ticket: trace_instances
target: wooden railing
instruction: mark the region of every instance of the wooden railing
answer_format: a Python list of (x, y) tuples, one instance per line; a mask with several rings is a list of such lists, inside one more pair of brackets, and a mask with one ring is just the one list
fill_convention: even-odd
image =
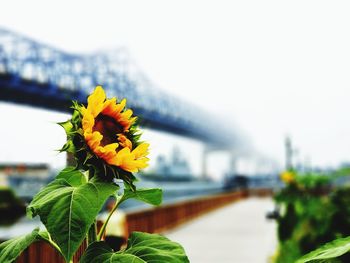
[(129, 228), (129, 233), (133, 231), (141, 231), (151, 233), (160, 233), (166, 230), (168, 230), (197, 217), (210, 211), (239, 200), (247, 196), (247, 191), (238, 191), (236, 192), (228, 193), (199, 198), (191, 200), (179, 202), (155, 208), (147, 209), (127, 214), (127, 220)]
[[(211, 211), (242, 199), (252, 195), (261, 196), (268, 196), (272, 194), (272, 191), (268, 189), (258, 189), (256, 190), (245, 190), (226, 193), (193, 199), (172, 204), (163, 205), (159, 207), (141, 210), (142, 211), (132, 212), (127, 214), (129, 233), (133, 231), (141, 231), (151, 233), (159, 233), (173, 228)], [(63, 259), (54, 249), (44, 242), (36, 242), (23, 252), (19, 259), (16, 261), (19, 263), (64, 263)], [(74, 263), (78, 262), (85, 249), (85, 245), (83, 245), (77, 252), (73, 260)]]

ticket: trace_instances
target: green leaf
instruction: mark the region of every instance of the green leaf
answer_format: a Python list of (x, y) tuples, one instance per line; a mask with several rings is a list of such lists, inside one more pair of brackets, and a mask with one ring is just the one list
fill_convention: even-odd
[(138, 189), (134, 191), (127, 189), (124, 190), (124, 194), (122, 198), (122, 202), (128, 199), (133, 198), (146, 203), (153, 205), (160, 205), (162, 202), (162, 189), (156, 188), (153, 188), (149, 189)]
[(32, 216), (39, 215), (41, 220), (51, 235), (52, 238), (60, 248), (67, 262), (70, 260), (84, 239), (89, 229), (108, 197), (112, 195), (118, 190), (118, 186), (111, 183), (104, 182), (94, 179), (84, 183), (84, 175), (75, 171), (60, 173), (58, 178), (48, 185), (37, 194), (27, 209), (27, 215)]
[(132, 262), (136, 263), (155, 262), (180, 263), (185, 263), (189, 261), (182, 246), (175, 242), (170, 241), (169, 239), (160, 235), (137, 232), (133, 232), (128, 241), (128, 246), (125, 250), (114, 253), (112, 249), (104, 242), (96, 242), (89, 246), (79, 263), (127, 263)]
[(56, 177), (56, 179), (64, 179), (72, 186), (77, 186), (87, 183), (87, 178), (78, 170), (74, 167), (70, 166), (68, 166), (59, 173)]
[(62, 152), (64, 152), (65, 151), (69, 153), (74, 153), (75, 151), (75, 147), (72, 141), (73, 140), (68, 140), (63, 146), (62, 148), (57, 151)]
[(0, 244), (0, 262), (3, 263), (10, 263), (15, 261), (18, 256), (31, 244), (41, 239), (42, 239), (41, 233), (39, 233), (39, 229), (38, 228), (33, 230), (30, 234), (24, 235), (7, 241)]
[(60, 253), (62, 252), (60, 250), (55, 243), (51, 240), (47, 231), (40, 231), (39, 233), (39, 228), (36, 228), (30, 233), (4, 242), (0, 244), (0, 262), (3, 263), (10, 263), (15, 261), (17, 257), (19, 257), (23, 251), (33, 243), (41, 240), (46, 242), (50, 244)]
[(350, 235), (349, 237), (337, 239), (332, 241), (309, 253), (305, 255), (297, 261), (297, 263), (310, 262), (308, 261), (329, 259), (338, 257), (346, 253), (350, 250)]
[(80, 260), (80, 263), (111, 263), (115, 262), (120, 263), (131, 263), (129, 262), (138, 263), (144, 263), (145, 261), (133, 255), (127, 254), (114, 253), (112, 249), (105, 242), (101, 241), (97, 242), (95, 242), (89, 246)]
[(66, 134), (70, 134), (68, 133), (72, 132), (73, 128), (73, 126), (70, 120), (68, 120), (65, 122), (56, 123), (58, 124), (65, 130)]

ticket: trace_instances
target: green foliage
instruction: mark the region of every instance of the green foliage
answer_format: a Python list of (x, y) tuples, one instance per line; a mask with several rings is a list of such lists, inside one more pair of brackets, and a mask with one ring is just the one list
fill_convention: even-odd
[(3, 263), (12, 263), (28, 246), (34, 242), (41, 240), (47, 240), (45, 232), (39, 232), (39, 229), (34, 229), (30, 234), (24, 235), (14, 239), (9, 240), (0, 244), (0, 262)]
[[(333, 175), (305, 174), (307, 175), (297, 175), (295, 182), (290, 183), (275, 196), (275, 200), (281, 206), (281, 215), (278, 221), (279, 250), (276, 262), (294, 262), (303, 255), (312, 251), (324, 244), (338, 238), (350, 235), (350, 189), (346, 187), (338, 188), (332, 187), (332, 180), (338, 177)], [(349, 262), (349, 255), (345, 255), (341, 258), (337, 258), (337, 262)]]
[(346, 167), (342, 168), (334, 172), (333, 177), (335, 177), (348, 176), (350, 173), (350, 167)]
[(64, 122), (56, 123), (58, 124), (64, 129), (67, 134), (69, 134), (73, 132), (73, 125), (71, 121), (69, 120), (68, 120)]
[(128, 199), (132, 198), (149, 204), (159, 206), (162, 202), (162, 190), (158, 188), (153, 188), (151, 189), (137, 189), (136, 191), (128, 190), (130, 189), (125, 189), (121, 202), (125, 201)]
[(301, 263), (313, 261), (318, 260), (322, 260), (336, 258), (350, 251), (350, 237), (346, 237), (348, 238), (343, 238), (335, 240), (326, 244), (319, 248), (307, 254), (298, 260), (297, 263)]
[(59, 173), (56, 177), (56, 179), (63, 179), (67, 181), (71, 186), (79, 186), (83, 184), (87, 183), (88, 180), (86, 176), (85, 176), (78, 170), (74, 167), (70, 166), (68, 166)]
[(281, 242), (280, 245), (279, 253), (275, 263), (295, 263), (295, 259), (299, 258), (301, 254), (300, 249), (297, 243), (292, 240), (286, 240), (285, 242)]
[(334, 178), (331, 178), (334, 176), (330, 176), (322, 174), (318, 174), (308, 173), (309, 174), (301, 175), (297, 176), (297, 183), (305, 189), (312, 190), (319, 190), (326, 186), (326, 189)]
[[(40, 240), (44, 240), (56, 248), (63, 256), (68, 263), (90, 231), (96, 217), (108, 197), (116, 194), (119, 187), (111, 182), (100, 181), (101, 179), (94, 177), (89, 180), (83, 173), (73, 167), (67, 167), (58, 174), (54, 181), (41, 190), (35, 197), (27, 209), (28, 216), (32, 217), (39, 215), (41, 220), (49, 232), (41, 232), (37, 229), (30, 234), (22, 237), (5, 242), (0, 245), (0, 262), (13, 262), (21, 253), (26, 248), (32, 243)], [(100, 241), (92, 243), (89, 247), (81, 261), (82, 262), (147, 262), (151, 261), (168, 262), (189, 262), (182, 247), (178, 244), (164, 237), (159, 235), (134, 232), (129, 239), (127, 250), (116, 252), (112, 251), (105, 243)], [(130, 188), (126, 188), (124, 192), (123, 196), (119, 197), (119, 203), (131, 198), (154, 205), (159, 205), (162, 200), (162, 189), (138, 189), (134, 191)]]
[(61, 249), (62, 253), (67, 261), (69, 261), (84, 239), (89, 229), (108, 197), (114, 194), (117, 190), (119, 186), (104, 182), (94, 178), (90, 181), (86, 182), (82, 173), (72, 170), (63, 170), (55, 180), (39, 192), (34, 198), (27, 210), (29, 216), (34, 216), (39, 215), (41, 220), (51, 234), (52, 238)]
[(114, 253), (112, 249), (103, 242), (96, 242), (90, 245), (80, 261), (82, 263), (105, 263), (109, 262), (114, 263), (127, 263), (132, 262), (136, 263), (155, 262), (182, 263), (189, 262), (184, 250), (180, 245), (160, 235), (137, 232), (133, 232), (129, 238), (126, 250)]

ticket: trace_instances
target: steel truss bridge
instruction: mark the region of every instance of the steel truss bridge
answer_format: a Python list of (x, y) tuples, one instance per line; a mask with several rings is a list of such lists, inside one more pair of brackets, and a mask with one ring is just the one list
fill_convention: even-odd
[(76, 100), (81, 103), (86, 101), (87, 95), (93, 90), (96, 85), (103, 85), (109, 97), (127, 98), (129, 107), (133, 109), (135, 114), (139, 115), (144, 126), (202, 140), (213, 147), (231, 148), (240, 145), (238, 136), (231, 130), (225, 128), (225, 123), (219, 118), (208, 113), (172, 96), (158, 88), (137, 67), (130, 58), (126, 50), (121, 48), (111, 52), (103, 52), (85, 55), (68, 53), (47, 45), (38, 42), (20, 34), (0, 28), (0, 100), (25, 104), (52, 110), (66, 112), (70, 110), (71, 100)]

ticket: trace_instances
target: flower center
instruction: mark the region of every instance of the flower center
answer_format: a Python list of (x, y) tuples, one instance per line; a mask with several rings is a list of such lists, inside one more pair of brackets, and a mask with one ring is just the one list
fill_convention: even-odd
[(113, 118), (109, 116), (101, 114), (100, 114), (96, 117), (95, 121), (95, 125), (93, 127), (93, 131), (97, 131), (101, 133), (103, 136), (103, 138), (100, 145), (104, 146), (108, 144), (117, 142), (117, 134), (122, 133), (123, 131), (123, 126), (120, 124)]

